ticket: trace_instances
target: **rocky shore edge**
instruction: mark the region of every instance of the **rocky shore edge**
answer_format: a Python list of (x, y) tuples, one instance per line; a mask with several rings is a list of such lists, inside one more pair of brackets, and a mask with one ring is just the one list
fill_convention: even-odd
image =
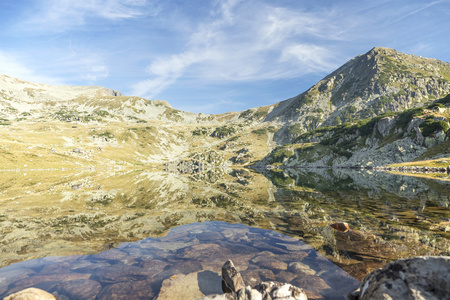
[[(388, 299), (400, 299), (429, 300), (449, 299), (450, 291), (450, 256), (423, 256), (399, 260), (386, 264), (383, 268), (375, 270), (366, 276), (361, 283), (359, 288), (345, 296), (349, 300)], [(199, 300), (307, 300), (308, 298), (302, 288), (294, 286), (291, 284), (271, 281), (259, 283), (253, 287), (245, 284), (241, 275), (231, 260), (227, 260), (222, 268), (222, 286), (223, 294), (217, 294), (205, 296)], [(56, 296), (37, 288), (29, 288), (7, 296), (3, 300), (57, 300)]]
[[(399, 167), (379, 166), (363, 166), (341, 167), (315, 166), (315, 167), (306, 166), (301, 168), (308, 169), (341, 169), (364, 170), (387, 171), (395, 171), (407, 173), (423, 173), (427, 174), (432, 173), (446, 173), (450, 175), (450, 165), (446, 167), (439, 167), (417, 166), (403, 166)], [(286, 169), (292, 169), (292, 167), (275, 166), (271, 165), (268, 165), (264, 168), (268, 170), (281, 169), (279, 170)], [(251, 167), (257, 170), (262, 168), (257, 168)]]

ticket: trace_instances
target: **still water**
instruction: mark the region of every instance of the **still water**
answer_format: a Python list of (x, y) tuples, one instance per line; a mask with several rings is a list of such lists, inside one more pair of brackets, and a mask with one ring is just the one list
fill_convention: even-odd
[[(334, 169), (267, 171), (262, 174), (246, 169), (219, 169), (200, 174), (183, 175), (148, 169), (119, 171), (106, 169), (101, 170), (29, 171), (1, 172), (0, 187), (0, 268), (19, 262), (49, 256), (84, 255), (99, 253), (117, 247), (122, 243), (166, 236), (171, 228), (206, 221), (218, 221), (272, 230), (302, 241), (319, 252), (359, 280), (371, 271), (390, 261), (400, 258), (421, 255), (450, 255), (450, 184), (448, 177), (443, 180), (426, 179), (378, 172)], [(327, 226), (335, 222), (347, 222), (352, 230), (339, 233)]]

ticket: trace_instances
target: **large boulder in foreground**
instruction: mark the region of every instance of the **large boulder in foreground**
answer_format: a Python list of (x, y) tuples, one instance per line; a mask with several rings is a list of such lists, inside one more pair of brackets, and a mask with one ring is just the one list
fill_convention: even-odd
[(4, 298), (4, 300), (57, 300), (57, 298), (53, 295), (43, 290), (36, 288), (29, 288), (20, 291), (16, 293), (10, 295)]
[(360, 288), (347, 295), (348, 300), (383, 299), (398, 299), (411, 300), (422, 299), (431, 300), (450, 299), (450, 256), (442, 256), (438, 257), (426, 256), (407, 259), (397, 260), (386, 265), (382, 268), (374, 271), (365, 277), (361, 283)]

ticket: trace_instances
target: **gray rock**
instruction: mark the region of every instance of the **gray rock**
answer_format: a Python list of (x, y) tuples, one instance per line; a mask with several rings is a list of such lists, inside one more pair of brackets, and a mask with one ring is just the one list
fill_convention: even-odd
[(255, 287), (254, 289), (249, 286), (245, 288), (238, 291), (236, 299), (241, 300), (260, 300), (264, 299), (295, 300), (307, 300), (307, 296), (302, 289), (287, 283), (271, 282), (263, 282)]
[(237, 270), (231, 260), (227, 260), (223, 266), (222, 269), (222, 288), (224, 292), (225, 293), (236, 292), (241, 289), (245, 287), (245, 285), (241, 275)]
[(368, 299), (425, 299), (429, 300), (450, 299), (450, 256), (433, 257), (428, 256), (397, 260), (386, 265), (382, 268), (374, 271), (365, 277), (362, 282), (359, 289), (347, 295), (347, 299), (357, 299), (361, 300)]

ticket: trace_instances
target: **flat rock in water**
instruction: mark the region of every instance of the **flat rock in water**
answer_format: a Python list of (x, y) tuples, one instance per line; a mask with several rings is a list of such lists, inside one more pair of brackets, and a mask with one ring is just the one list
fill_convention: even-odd
[[(222, 293), (221, 286), (221, 279), (218, 274), (208, 273), (196, 272), (185, 275), (175, 275), (168, 279), (164, 280), (159, 294), (157, 300), (176, 300), (195, 299), (199, 299), (208, 294), (215, 294)], [(202, 283), (198, 282), (201, 277)]]

